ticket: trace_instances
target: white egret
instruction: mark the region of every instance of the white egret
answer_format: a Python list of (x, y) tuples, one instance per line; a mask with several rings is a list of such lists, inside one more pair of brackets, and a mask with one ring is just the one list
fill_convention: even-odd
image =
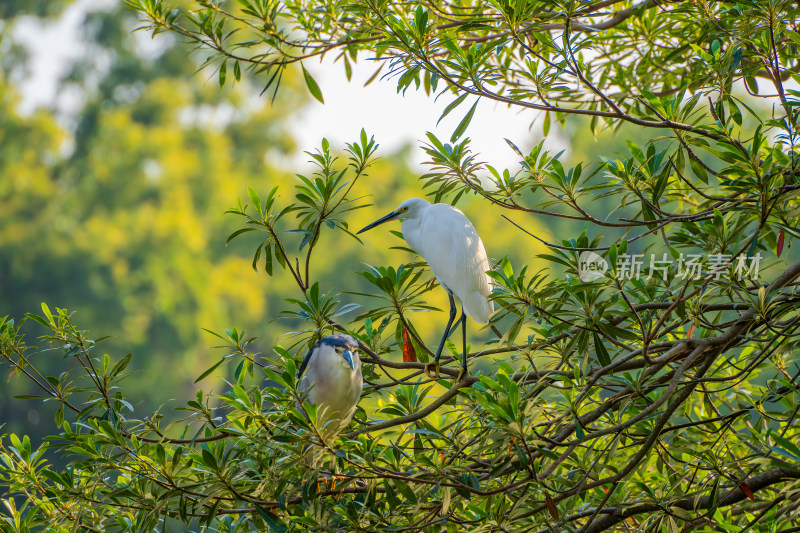
[(470, 316), (477, 323), (486, 325), (493, 310), (493, 303), (488, 299), (491, 289), (491, 281), (486, 273), (490, 268), (484, 246), (473, 225), (461, 211), (448, 204), (432, 204), (423, 199), (411, 198), (401, 203), (395, 210), (360, 230), (359, 234), (385, 222), (400, 218), (403, 236), (407, 243), (425, 259), (439, 282), (447, 291), (450, 304), (450, 313), (448, 322), (433, 361), (426, 365), (425, 371), (429, 378), (439, 377), (439, 359), (457, 312), (453, 295), (457, 296), (462, 304), (461, 322), (463, 341), (462, 369), (458, 381), (467, 372), (466, 327), (466, 315)]
[(363, 388), (362, 371), (357, 342), (351, 336), (339, 334), (326, 337), (318, 341), (306, 355), (298, 371), (299, 389), (304, 401), (317, 405), (320, 432), (325, 441), (334, 438), (339, 432), (352, 419)]

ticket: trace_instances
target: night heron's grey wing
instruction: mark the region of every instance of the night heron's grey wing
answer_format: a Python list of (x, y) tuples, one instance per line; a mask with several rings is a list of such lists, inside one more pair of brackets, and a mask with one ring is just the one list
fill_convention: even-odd
[(316, 348), (319, 346), (321, 341), (318, 341), (307, 353), (304, 358), (298, 371), (297, 378), (298, 380), (302, 376), (308, 365)]

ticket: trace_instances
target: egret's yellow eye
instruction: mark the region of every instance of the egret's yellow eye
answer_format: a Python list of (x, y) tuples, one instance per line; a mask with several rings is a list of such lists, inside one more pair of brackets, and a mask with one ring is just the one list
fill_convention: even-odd
[(402, 212), (404, 213), (408, 211), (408, 207), (404, 207), (401, 209), (401, 213)]

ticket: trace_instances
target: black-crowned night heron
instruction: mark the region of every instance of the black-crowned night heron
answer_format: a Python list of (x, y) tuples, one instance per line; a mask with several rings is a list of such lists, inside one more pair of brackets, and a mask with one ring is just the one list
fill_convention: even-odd
[(453, 297), (454, 293), (462, 303), (462, 314), (459, 320), (462, 326), (463, 346), (462, 369), (458, 381), (467, 372), (466, 347), (466, 315), (470, 316), (477, 323), (486, 325), (493, 310), (493, 304), (488, 297), (491, 291), (491, 281), (486, 273), (490, 268), (485, 248), (473, 225), (461, 211), (448, 204), (431, 204), (424, 199), (412, 198), (403, 202), (392, 212), (360, 230), (359, 234), (387, 221), (400, 219), (403, 236), (409, 245), (426, 260), (431, 270), (448, 294), (450, 306), (449, 319), (433, 362), (427, 364), (425, 371), (429, 378), (439, 377), (439, 359), (457, 312)]
[(361, 363), (358, 351), (358, 344), (351, 336), (338, 334), (326, 337), (318, 341), (306, 355), (298, 372), (299, 385), (298, 390), (305, 402), (317, 405), (318, 420), (313, 422), (319, 422), (318, 427), (322, 436), (326, 441), (336, 436), (343, 427), (352, 419), (362, 391), (363, 384)]

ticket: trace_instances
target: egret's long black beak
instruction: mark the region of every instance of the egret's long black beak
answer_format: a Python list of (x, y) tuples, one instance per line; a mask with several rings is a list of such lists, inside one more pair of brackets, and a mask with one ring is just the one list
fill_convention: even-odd
[(391, 220), (397, 219), (401, 213), (397, 211), (393, 211), (387, 215), (366, 226), (357, 232), (356, 234), (360, 234), (381, 224)]

